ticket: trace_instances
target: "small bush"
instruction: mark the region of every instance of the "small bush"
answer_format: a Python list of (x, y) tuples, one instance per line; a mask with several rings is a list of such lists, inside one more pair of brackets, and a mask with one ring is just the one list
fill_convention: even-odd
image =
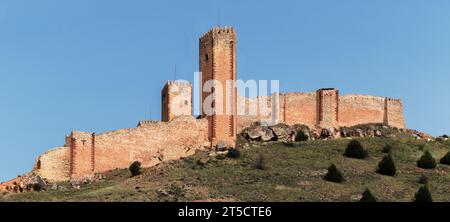
[(437, 165), (436, 160), (432, 157), (431, 153), (427, 150), (421, 157), (417, 162), (417, 166), (424, 169), (434, 169), (436, 166)]
[(387, 145), (382, 149), (382, 153), (389, 154), (391, 154), (393, 149), (392, 145), (389, 144)]
[(295, 141), (299, 142), (308, 141), (309, 139), (308, 135), (307, 135), (302, 131), (298, 131), (296, 136)]
[(241, 157), (241, 151), (239, 149), (235, 148), (231, 149), (230, 149), (227, 154), (228, 159), (229, 158), (233, 158), (236, 159)]
[(450, 137), (446, 134), (445, 134), (441, 137), (445, 138), (449, 138)]
[(42, 185), (38, 183), (34, 183), (33, 185), (32, 183), (32, 187), (33, 191), (37, 191), (38, 192), (42, 190)]
[(421, 176), (418, 181), (419, 184), (426, 185), (428, 184), (428, 177), (424, 176), (426, 175), (421, 175)]
[(368, 155), (367, 151), (365, 150), (360, 142), (356, 140), (352, 140), (348, 145), (346, 149), (344, 154), (346, 157), (360, 159), (364, 159), (369, 156)]
[(340, 183), (344, 181), (346, 181), (345, 180), (342, 173), (340, 172), (334, 164), (332, 164), (328, 169), (328, 173), (325, 175), (323, 179), (327, 181), (336, 183)]
[(259, 154), (256, 160), (255, 164), (255, 168), (261, 170), (265, 170), (266, 168), (266, 163), (264, 155), (260, 154)]
[(421, 186), (417, 193), (415, 195), (415, 202), (433, 202), (431, 194), (427, 186)]
[(367, 189), (362, 193), (362, 199), (361, 197), (360, 202), (377, 202), (377, 200), (370, 191), (371, 190)]
[(136, 176), (141, 174), (141, 163), (138, 161), (133, 162), (129, 167), (129, 170), (131, 174), (132, 177)]
[(440, 159), (440, 163), (446, 165), (450, 165), (450, 152), (448, 152), (445, 156)]
[(392, 155), (387, 155), (379, 162), (378, 167), (377, 173), (388, 176), (394, 176), (396, 173), (396, 167), (394, 161), (391, 156)]

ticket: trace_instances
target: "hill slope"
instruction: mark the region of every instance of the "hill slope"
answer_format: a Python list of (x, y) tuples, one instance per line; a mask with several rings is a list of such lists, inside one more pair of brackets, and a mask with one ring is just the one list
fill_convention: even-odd
[[(450, 166), (440, 165), (435, 169), (426, 170), (416, 167), (416, 162), (426, 148), (438, 160), (450, 150), (450, 142), (427, 142), (411, 139), (366, 138), (360, 140), (371, 156), (364, 160), (352, 159), (342, 156), (349, 140), (345, 139), (322, 141), (314, 141), (291, 144), (278, 144), (244, 149), (240, 158), (233, 159), (222, 156), (210, 156), (206, 151), (182, 160), (169, 162), (144, 170), (142, 175), (132, 178), (127, 170), (117, 170), (105, 173), (102, 181), (84, 185), (79, 190), (71, 188), (69, 184), (60, 184), (64, 189), (17, 194), (0, 195), (0, 201), (345, 201), (357, 201), (367, 186), (380, 201), (411, 201), (419, 186), (418, 181), (421, 175), (426, 175), (429, 179), (429, 186), (435, 201), (450, 201)], [(380, 151), (387, 144), (393, 144), (393, 157), (397, 166), (397, 173), (395, 177), (383, 176), (376, 173), (378, 162), (386, 155)], [(322, 179), (331, 163), (335, 164), (345, 177), (346, 181), (340, 184), (327, 182)], [(256, 169), (255, 164), (261, 155), (263, 155), (265, 170)]]

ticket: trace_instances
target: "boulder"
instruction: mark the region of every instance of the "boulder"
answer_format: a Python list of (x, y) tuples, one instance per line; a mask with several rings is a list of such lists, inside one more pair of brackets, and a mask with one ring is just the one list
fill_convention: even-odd
[(295, 132), (293, 128), (287, 125), (281, 124), (280, 124), (273, 126), (269, 127), (273, 132), (273, 133), (275, 136), (275, 140), (282, 142), (286, 142), (293, 141), (294, 135), (295, 137)]
[(340, 131), (341, 137), (348, 138), (346, 137), (350, 137), (350, 136), (346, 128), (341, 128)]
[(59, 189), (59, 186), (55, 183), (54, 183), (51, 188), (51, 190), (55, 190), (54, 191)]
[(353, 135), (351, 136), (356, 137), (361, 137), (359, 138), (365, 137), (365, 134), (363, 130), (361, 129), (356, 129), (353, 133)]
[(334, 128), (323, 128), (322, 130), (321, 128), (320, 138), (323, 139), (335, 139), (340, 137), (341, 135), (340, 131)]
[(251, 141), (266, 142), (273, 140), (275, 137), (275, 135), (271, 129), (267, 127), (263, 126), (254, 126), (256, 127), (251, 127), (247, 129), (243, 132), (243, 136)]
[(376, 130), (375, 133), (376, 138), (377, 137), (381, 137), (382, 136), (382, 132), (380, 130)]

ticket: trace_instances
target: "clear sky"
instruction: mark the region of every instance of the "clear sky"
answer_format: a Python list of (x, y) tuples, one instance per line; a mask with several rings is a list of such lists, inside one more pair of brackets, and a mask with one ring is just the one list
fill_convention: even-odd
[(100, 132), (121, 128), (135, 127), (139, 119), (160, 119), (160, 91), (166, 80), (175, 78), (175, 63), (178, 77), (192, 81), (194, 72), (198, 70), (198, 37), (216, 24), (235, 26), (238, 34), (238, 78), (243, 79), (279, 79), (281, 91), (311, 91), (325, 87), (339, 88), (343, 94), (356, 93), (402, 98), (408, 127), (439, 135), (450, 132), (450, 0), (293, 0), (289, 1), (245, 0), (221, 0), (219, 20), (218, 0), (166, 0), (162, 1), (134, 0), (130, 1), (108, 0), (0, 0), (0, 182), (30, 170), (37, 156), (47, 150), (64, 144), (64, 136), (72, 130)]

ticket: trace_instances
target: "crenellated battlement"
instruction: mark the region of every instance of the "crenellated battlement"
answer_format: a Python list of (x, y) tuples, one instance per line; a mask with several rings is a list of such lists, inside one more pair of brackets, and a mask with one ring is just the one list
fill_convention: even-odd
[(200, 40), (201, 42), (207, 39), (209, 39), (213, 37), (215, 35), (235, 35), (236, 33), (234, 28), (232, 27), (226, 26), (224, 27), (214, 27), (207, 32), (203, 34), (200, 38)]
[(138, 122), (137, 127), (143, 127), (156, 124), (160, 122), (161, 121), (149, 120), (142, 120)]
[[(98, 172), (105, 172), (112, 169), (121, 168), (127, 168), (133, 161), (140, 161), (144, 167), (150, 167), (168, 160), (173, 160), (192, 155), (196, 151), (222, 143), (234, 147), (239, 130), (249, 126), (256, 122), (269, 122), (284, 123), (292, 125), (301, 124), (317, 129), (345, 127), (371, 123), (377, 123), (399, 128), (406, 128), (403, 113), (403, 102), (399, 99), (366, 95), (350, 95), (340, 96), (338, 88), (323, 88), (313, 92), (294, 92), (280, 93), (278, 101), (269, 97), (246, 98), (238, 95), (235, 89), (233, 95), (233, 101), (223, 101), (224, 109), (230, 108), (234, 112), (223, 115), (208, 115), (200, 108), (202, 119), (195, 119), (192, 115), (193, 87), (191, 82), (176, 80), (170, 80), (165, 83), (161, 92), (162, 121), (148, 120), (140, 120), (136, 128), (128, 129), (123, 129), (97, 134), (90, 132), (80, 132), (72, 131), (66, 138), (65, 146), (39, 156), (35, 168), (43, 177), (55, 180), (78, 179), (91, 176)], [(224, 84), (229, 80), (236, 81), (236, 30), (231, 27), (214, 27), (200, 37), (199, 61), (202, 84), (209, 80), (216, 80)], [(247, 105), (262, 105), (255, 108), (260, 113), (254, 114), (247, 114), (238, 116), (237, 109), (250, 110)], [(211, 92), (201, 92), (200, 97), (200, 106), (210, 96)]]
[(189, 81), (179, 80), (168, 80), (166, 84), (166, 86), (173, 86), (173, 85), (181, 87), (188, 87), (192, 86), (192, 83), (188, 82)]

